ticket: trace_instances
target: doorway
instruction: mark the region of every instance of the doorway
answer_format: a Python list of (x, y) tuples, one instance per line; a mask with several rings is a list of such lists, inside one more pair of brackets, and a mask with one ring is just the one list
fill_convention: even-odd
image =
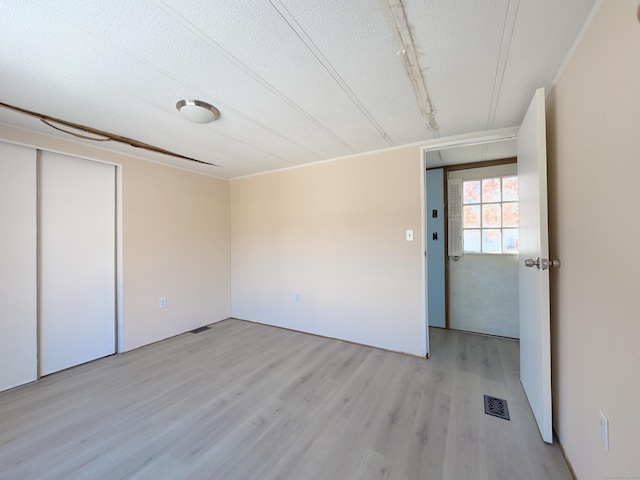
[(461, 251), (447, 252), (447, 261), (449, 328), (462, 331), (514, 338), (519, 338), (518, 257), (518, 239), (517, 166), (514, 158), (503, 165), (483, 166), (483, 164), (471, 165), (467, 168), (447, 170), (448, 185), (454, 184), (456, 188), (448, 190), (447, 199), (461, 206), (457, 210), (460, 214), (459, 218), (449, 216), (452, 221), (462, 221), (462, 228), (451, 231), (447, 235), (459, 235), (459, 239), (452, 239), (451, 244), (462, 245)]
[[(535, 92), (521, 125), (511, 137), (503, 132), (493, 136), (462, 138), (428, 146), (423, 148), (423, 164), (426, 168), (447, 166), (446, 158), (451, 150), (443, 150), (448, 147), (481, 147), (488, 149), (494, 145), (495, 140), (514, 146), (517, 159), (519, 188), (519, 253), (523, 260), (519, 264), (520, 368), (520, 379), (544, 441), (552, 444), (552, 423), (550, 333), (550, 312), (549, 267), (560, 267), (560, 260), (550, 260), (548, 238), (546, 157), (545, 88), (539, 88)], [(423, 260), (424, 286), (423, 294), (425, 327), (428, 323), (427, 284), (427, 262)], [(462, 230), (462, 221), (453, 222), (449, 219), (449, 226)], [(429, 165), (429, 152), (435, 152), (435, 164)], [(426, 218), (426, 196), (423, 196), (423, 211)], [(427, 328), (426, 351), (429, 352), (429, 340)], [(425, 238), (425, 258), (428, 254), (428, 245)]]
[[(426, 180), (426, 239), (428, 310), (428, 326), (515, 338), (519, 338), (518, 292), (518, 254), (512, 247), (517, 244), (517, 228), (514, 241), (512, 228), (502, 232), (502, 182), (517, 181), (516, 140), (513, 135), (502, 138), (470, 144), (448, 146), (425, 152)], [(483, 209), (494, 212), (493, 221), (498, 220), (499, 228), (486, 229), (482, 227), (497, 227), (493, 224), (483, 224)], [(500, 198), (482, 198), (482, 180), (487, 183)], [(478, 198), (464, 198), (464, 188), (474, 187)], [(494, 241), (487, 244), (489, 235), (494, 234)], [(465, 214), (473, 213), (470, 224)], [(449, 189), (451, 182), (458, 188)], [(509, 205), (506, 210), (513, 210), (513, 205)]]

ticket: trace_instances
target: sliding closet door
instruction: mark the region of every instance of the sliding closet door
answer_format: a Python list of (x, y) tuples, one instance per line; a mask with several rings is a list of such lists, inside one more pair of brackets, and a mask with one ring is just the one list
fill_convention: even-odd
[(40, 182), (40, 252), (40, 374), (45, 375), (115, 353), (115, 166), (42, 151), (39, 164)]
[(37, 306), (36, 273), (36, 149), (0, 142), (0, 391), (36, 380), (37, 376), (36, 324)]

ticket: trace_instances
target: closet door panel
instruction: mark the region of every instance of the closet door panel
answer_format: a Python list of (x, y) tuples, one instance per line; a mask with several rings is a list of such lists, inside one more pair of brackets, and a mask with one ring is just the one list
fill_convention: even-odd
[(0, 391), (37, 380), (37, 327), (36, 234), (36, 149), (0, 142)]
[(115, 166), (42, 151), (40, 163), (40, 374), (45, 375), (115, 353)]

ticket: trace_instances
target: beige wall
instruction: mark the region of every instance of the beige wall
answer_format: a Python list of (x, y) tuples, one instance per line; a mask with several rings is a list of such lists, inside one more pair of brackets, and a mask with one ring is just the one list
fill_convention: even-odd
[[(640, 316), (638, 312), (638, 288), (640, 284), (640, 257), (636, 250), (640, 237), (638, 180), (640, 176), (640, 36), (637, 0), (605, 0), (547, 101), (548, 119), (551, 255), (562, 259), (562, 268), (552, 273), (552, 333), (554, 424), (562, 444), (579, 479), (640, 478)], [(604, 411), (610, 422), (610, 450), (605, 453), (599, 435), (598, 410)]]
[[(417, 355), (423, 355), (422, 285), (421, 184), (425, 179), (420, 167), (420, 152), (418, 146), (399, 149), (231, 181), (232, 315), (239, 318), (290, 328)], [(414, 242), (406, 242), (406, 229), (414, 229)], [(300, 303), (295, 302), (295, 293), (300, 293)]]
[[(138, 159), (127, 155), (3, 125), (0, 125), (0, 139), (41, 149), (122, 165), (123, 269), (123, 350), (128, 350), (229, 317), (230, 294), (229, 289), (229, 181), (222, 180)], [(158, 303), (161, 296), (167, 297), (167, 309), (160, 309)]]
[[(123, 160), (124, 248), (124, 330), (125, 350), (133, 348), (229, 317), (230, 292), (229, 287), (229, 182), (147, 162)], [(167, 298), (167, 309), (158, 309), (160, 296)]]

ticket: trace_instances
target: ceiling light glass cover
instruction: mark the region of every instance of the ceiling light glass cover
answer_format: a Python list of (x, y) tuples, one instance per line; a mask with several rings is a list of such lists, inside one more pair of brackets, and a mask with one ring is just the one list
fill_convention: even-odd
[(202, 124), (211, 122), (219, 118), (220, 114), (219, 110), (211, 104), (197, 100), (181, 100), (176, 104), (176, 108), (188, 119), (193, 122)]

